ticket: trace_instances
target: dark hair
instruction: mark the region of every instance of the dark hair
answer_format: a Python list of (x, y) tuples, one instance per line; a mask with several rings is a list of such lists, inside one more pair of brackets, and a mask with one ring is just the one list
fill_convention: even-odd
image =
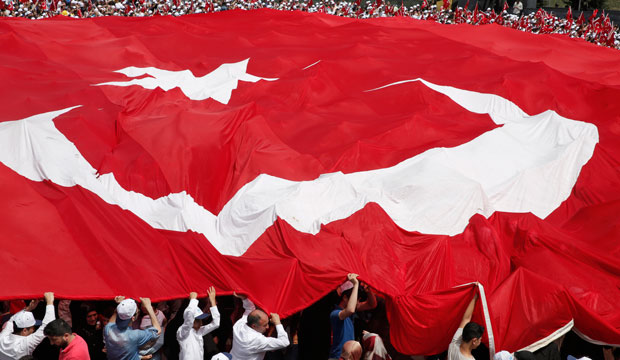
[(247, 325), (249, 326), (256, 325), (260, 325), (261, 316), (259, 311), (256, 310), (254, 311), (248, 315), (247, 320)]
[(531, 352), (530, 351), (522, 350), (523, 351), (518, 351), (514, 353), (514, 358), (518, 360), (534, 360), (536, 359), (535, 355)]
[(462, 333), (463, 342), (468, 342), (475, 338), (481, 338), (484, 332), (484, 327), (474, 322), (468, 322), (463, 329), (463, 335)]
[(14, 326), (13, 334), (18, 335), (22, 332), (23, 328), (21, 328), (17, 326), (16, 326), (15, 322), (13, 322)]
[(26, 355), (20, 358), (18, 359), (21, 360), (34, 360), (35, 358), (31, 355)]
[(44, 334), (47, 336), (62, 336), (65, 334), (71, 334), (72, 332), (71, 326), (64, 320), (59, 318), (54, 320), (47, 324), (44, 330)]

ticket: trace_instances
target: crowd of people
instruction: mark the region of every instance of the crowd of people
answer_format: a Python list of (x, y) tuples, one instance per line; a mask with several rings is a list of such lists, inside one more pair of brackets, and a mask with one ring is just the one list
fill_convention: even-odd
[[(2, 327), (0, 334), (0, 360), (56, 359), (61, 360), (177, 360), (300, 360), (311, 359), (348, 360), (392, 360), (417, 358), (399, 354), (389, 346), (389, 329), (385, 331), (373, 324), (373, 318), (381, 324), (388, 324), (384, 313), (376, 312), (383, 300), (368, 286), (360, 283), (356, 274), (348, 274), (345, 282), (329, 296), (299, 313), (284, 320), (276, 313), (269, 314), (257, 308), (247, 296), (240, 294), (217, 298), (214, 287), (207, 289), (207, 299), (199, 299), (197, 292), (191, 292), (187, 299), (152, 304), (149, 298), (140, 298), (138, 302), (118, 295), (113, 302), (56, 301), (52, 292), (44, 293), (45, 307), (39, 306), (40, 300), (2, 302), (6, 310), (1, 319)], [(424, 360), (484, 360), (488, 352), (475, 352), (481, 346), (485, 328), (471, 320), (478, 297), (476, 284), (474, 294), (446, 351)], [(520, 351), (513, 354), (503, 351), (496, 353), (494, 360), (560, 360), (560, 343), (554, 342), (535, 353)], [(604, 347), (601, 360), (620, 360), (620, 349)], [(222, 305), (217, 303), (226, 298), (233, 302)], [(43, 320), (36, 320), (43, 313)]]
[(527, 15), (523, 14), (523, 3), (519, 0), (512, 1), (510, 7), (506, 0), (502, 9), (479, 9), (477, 0), (470, 7), (469, 2), (463, 7), (456, 6), (456, 0), (444, 0), (441, 6), (432, 5), (425, 0), (420, 4), (405, 6), (403, 2), (397, 4), (384, 0), (360, 1), (362, 0), (0, 0), (0, 16), (40, 19), (61, 15), (77, 18), (86, 18), (100, 16), (134, 16), (139, 17), (161, 15), (181, 16), (186, 14), (215, 12), (235, 9), (248, 10), (262, 8), (325, 13), (340, 16), (359, 18), (402, 16), (448, 24), (466, 23), (475, 25), (496, 24), (536, 34), (561, 34), (575, 38), (580, 38), (599, 45), (620, 49), (620, 31), (603, 12), (598, 16), (597, 10), (587, 19), (581, 14), (575, 18), (570, 8), (566, 17), (561, 18), (542, 9)]

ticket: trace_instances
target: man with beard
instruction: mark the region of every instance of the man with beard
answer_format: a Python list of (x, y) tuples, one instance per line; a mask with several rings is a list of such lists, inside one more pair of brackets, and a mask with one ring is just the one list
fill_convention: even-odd
[(62, 319), (56, 319), (49, 323), (44, 329), (44, 333), (49, 339), (51, 344), (60, 347), (61, 349), (59, 356), (59, 360), (90, 360), (90, 358), (87, 345), (83, 338), (72, 332), (71, 328), (67, 322)]
[(103, 335), (102, 326), (99, 321), (97, 309), (88, 307), (85, 309), (86, 319), (82, 326), (76, 330), (76, 333), (82, 337), (86, 341), (91, 359), (94, 360), (104, 360), (106, 357), (103, 351)]

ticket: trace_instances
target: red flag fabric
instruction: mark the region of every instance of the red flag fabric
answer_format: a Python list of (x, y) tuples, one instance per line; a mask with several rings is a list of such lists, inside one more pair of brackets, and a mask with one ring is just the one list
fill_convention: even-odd
[(572, 9), (573, 8), (569, 7), (567, 12), (566, 19), (570, 22), (572, 23), (573, 19), (572, 13)]
[(47, 19), (43, 22), (3, 18), (0, 33), (3, 110), (0, 114), (0, 219), (2, 298), (32, 298), (51, 288), (59, 298), (108, 299), (119, 294), (152, 297), (154, 301), (182, 297), (213, 284), (220, 293), (243, 292), (266, 310), (287, 316), (309, 305), (340, 284), (348, 272), (354, 272), (386, 298), (392, 343), (403, 353), (436, 355), (447, 347), (473, 292), (473, 281), (482, 284), (474, 319), (486, 326), (486, 343), (493, 349), (514, 351), (559, 336), (573, 326), (590, 339), (613, 344), (620, 336), (619, 238), (620, 186), (619, 74), (612, 65), (620, 61), (618, 51), (567, 38), (529, 34), (502, 27), (448, 26), (399, 17), (361, 20), (315, 14), (263, 10), (174, 17), (132, 18)]
[(444, 0), (443, 3), (442, 9), (445, 10), (449, 10), (450, 8), (450, 0)]
[(428, 0), (423, 0), (421, 7), (422, 11), (423, 10), (428, 7)]
[(597, 18), (598, 10), (599, 9), (594, 9), (593, 13), (591, 15), (588, 19), (588, 22), (592, 24), (595, 19)]
[(473, 11), (472, 16), (472, 23), (477, 24), (479, 19), (479, 12), (478, 3), (477, 1)]
[(503, 5), (502, 12), (504, 12), (509, 10), (509, 6), (507, 1), (505, 0)]
[(576, 24), (580, 26), (584, 24), (585, 22), (585, 17), (582, 11), (580, 14), (580, 15), (576, 21)]

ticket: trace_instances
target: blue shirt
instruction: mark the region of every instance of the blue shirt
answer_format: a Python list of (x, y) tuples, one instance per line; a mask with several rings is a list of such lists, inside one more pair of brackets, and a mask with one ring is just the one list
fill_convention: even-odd
[(348, 341), (354, 340), (354, 328), (352, 318), (348, 317), (341, 321), (338, 314), (344, 309), (338, 307), (330, 313), (330, 320), (332, 332), (332, 343), (329, 358), (339, 358), (341, 354), (343, 345)]
[(110, 360), (140, 360), (139, 348), (151, 340), (157, 337), (157, 330), (153, 328), (149, 328), (145, 330), (134, 330), (129, 327), (122, 329), (118, 328), (117, 323), (108, 323), (104, 329), (104, 336), (107, 354), (107, 358)]

